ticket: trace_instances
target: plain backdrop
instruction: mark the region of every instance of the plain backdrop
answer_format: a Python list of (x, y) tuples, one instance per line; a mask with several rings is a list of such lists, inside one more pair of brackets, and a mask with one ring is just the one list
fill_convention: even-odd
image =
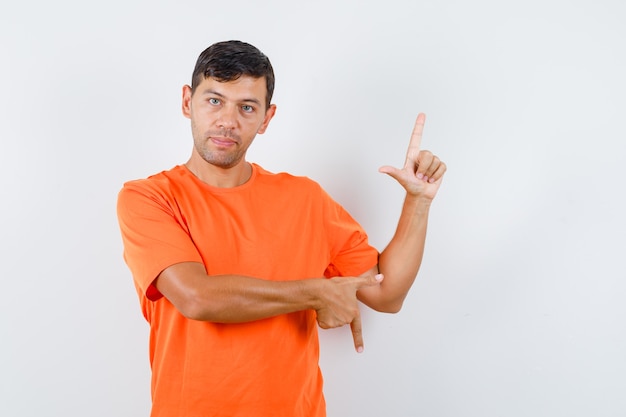
[(213, 42), (235, 38), (255, 44), (272, 59), (278, 81), (274, 101), (279, 109), (266, 134), (259, 136), (247, 156), (273, 172), (286, 171), (316, 179), (365, 226), (372, 243), (381, 250), (393, 234), (403, 198), (403, 188), (376, 170), (383, 165), (402, 165), (416, 113), (427, 113), (423, 146), (439, 155), (450, 167), (432, 209), (425, 257), (419, 276), (400, 314), (386, 315), (363, 309), (366, 352), (355, 354), (348, 328), (321, 332), (322, 358), (329, 417), (384, 416), (473, 417), (626, 416), (626, 224), (625, 219), (626, 3), (618, 0), (434, 1), (130, 1), (6, 1), (0, 5), (0, 225), (1, 229), (0, 328), (0, 416), (148, 416), (149, 408), (148, 326), (141, 315), (131, 276), (124, 263), (115, 210), (117, 194), (124, 181), (144, 177), (187, 161), (192, 146), (189, 123), (180, 112), (181, 86), (188, 83), (198, 54)]

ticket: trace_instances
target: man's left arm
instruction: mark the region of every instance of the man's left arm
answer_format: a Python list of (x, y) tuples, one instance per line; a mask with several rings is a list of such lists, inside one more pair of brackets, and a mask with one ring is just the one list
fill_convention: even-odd
[(447, 166), (430, 152), (421, 150), (421, 140), (426, 116), (421, 112), (417, 117), (410, 141), (404, 166), (401, 170), (390, 166), (381, 167), (379, 171), (392, 177), (406, 189), (406, 195), (395, 233), (390, 242), (380, 255), (378, 265), (363, 275), (382, 273), (384, 278), (380, 285), (359, 290), (358, 299), (375, 310), (386, 312), (398, 312), (415, 279), (421, 264), (424, 249), (430, 206), (440, 186)]

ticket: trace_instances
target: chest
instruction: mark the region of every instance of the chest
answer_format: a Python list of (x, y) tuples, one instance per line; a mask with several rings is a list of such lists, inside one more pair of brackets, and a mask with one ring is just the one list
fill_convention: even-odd
[(324, 213), (320, 206), (310, 199), (302, 198), (251, 196), (209, 196), (180, 209), (182, 213), (186, 213), (185, 220), (190, 236), (202, 257), (209, 274), (233, 273), (271, 279), (298, 279), (322, 275), (329, 263), (330, 248), (324, 225)]

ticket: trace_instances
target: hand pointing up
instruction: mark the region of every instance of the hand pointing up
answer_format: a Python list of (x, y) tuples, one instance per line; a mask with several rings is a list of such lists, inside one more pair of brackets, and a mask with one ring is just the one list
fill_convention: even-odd
[(404, 168), (400, 169), (390, 166), (384, 166), (379, 168), (379, 172), (387, 174), (392, 177), (404, 187), (408, 194), (416, 196), (422, 196), (432, 200), (435, 196), (439, 188), (444, 174), (446, 170), (446, 165), (436, 156), (429, 151), (420, 149), (421, 145), (422, 135), (425, 122), (425, 113), (420, 113), (417, 117), (408, 147)]

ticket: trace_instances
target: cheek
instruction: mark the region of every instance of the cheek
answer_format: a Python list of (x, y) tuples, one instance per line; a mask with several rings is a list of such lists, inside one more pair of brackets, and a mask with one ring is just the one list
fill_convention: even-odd
[(263, 118), (255, 118), (253, 122), (252, 120), (250, 124), (251, 125), (251, 129), (252, 129), (256, 132), (261, 131), (265, 129), (265, 119)]
[(197, 129), (202, 130), (206, 130), (210, 126), (213, 119), (208, 112), (194, 112), (192, 119), (191, 117), (192, 122), (192, 126), (193, 126)]

